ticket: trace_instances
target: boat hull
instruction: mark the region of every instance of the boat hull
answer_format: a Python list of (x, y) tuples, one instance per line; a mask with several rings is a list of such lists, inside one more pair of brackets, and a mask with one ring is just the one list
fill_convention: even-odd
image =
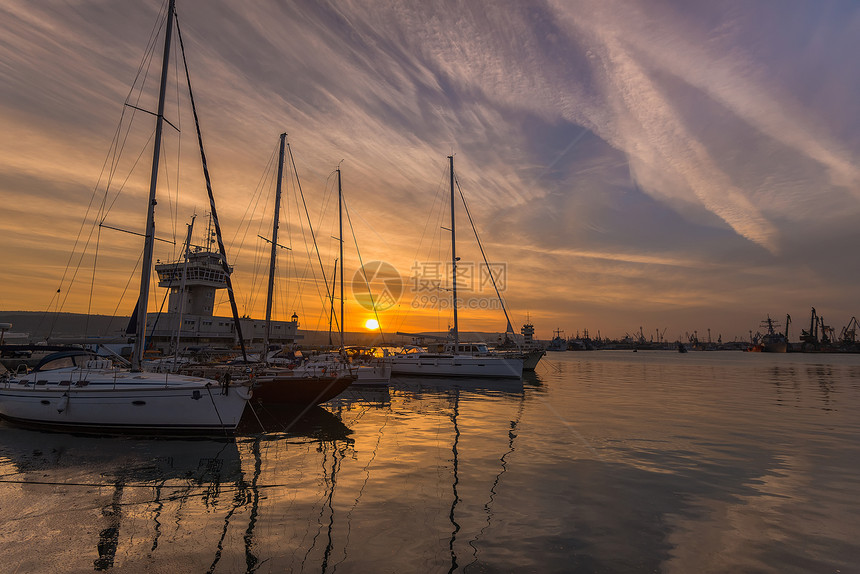
[(355, 376), (348, 373), (339, 373), (332, 376), (302, 376), (298, 374), (267, 373), (256, 376), (252, 388), (255, 402), (280, 404), (301, 405), (315, 405), (329, 401), (339, 395), (355, 381)]
[(185, 432), (232, 431), (238, 424), (250, 394), (247, 387), (222, 387), (216, 384), (181, 384), (158, 387), (146, 385), (119, 385), (90, 381), (84, 386), (41, 385), (9, 383), (0, 388), (0, 417), (21, 425), (55, 428), (100, 431), (160, 431)]
[(392, 371), (390, 363), (384, 362), (359, 365), (355, 371), (357, 378), (353, 384), (358, 385), (385, 385), (389, 384)]
[(546, 350), (538, 348), (531, 349), (526, 351), (514, 350), (501, 350), (497, 348), (496, 351), (497, 355), (502, 357), (509, 358), (521, 359), (523, 363), (523, 371), (534, 371), (542, 358), (546, 355)]
[(528, 371), (534, 371), (542, 357), (546, 355), (546, 351), (542, 349), (533, 349), (522, 354), (523, 364), (523, 370)]
[(453, 377), (484, 378), (521, 378), (523, 370), (523, 360), (519, 358), (485, 357), (478, 357), (458, 355), (438, 355), (413, 353), (394, 357), (392, 361), (392, 375)]
[(345, 390), (356, 378), (348, 369), (335, 369), (325, 365), (302, 366), (294, 368), (266, 367), (259, 364), (248, 365), (201, 364), (183, 367), (183, 372), (217, 380), (241, 381), (250, 385), (255, 402), (300, 405), (314, 405), (330, 400)]

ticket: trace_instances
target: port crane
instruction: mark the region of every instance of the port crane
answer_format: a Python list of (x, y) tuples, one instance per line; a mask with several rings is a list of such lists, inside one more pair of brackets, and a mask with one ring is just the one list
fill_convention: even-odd
[(860, 327), (857, 320), (855, 316), (852, 316), (848, 323), (842, 330), (840, 334), (840, 342), (845, 343), (853, 344), (857, 342), (856, 336), (858, 327)]
[(811, 311), (810, 324), (809, 330), (801, 330), (800, 339), (802, 343), (802, 348), (805, 350), (809, 348), (818, 349), (823, 345), (827, 346), (832, 343), (835, 330), (830, 326), (825, 323), (823, 318), (817, 313), (814, 306)]

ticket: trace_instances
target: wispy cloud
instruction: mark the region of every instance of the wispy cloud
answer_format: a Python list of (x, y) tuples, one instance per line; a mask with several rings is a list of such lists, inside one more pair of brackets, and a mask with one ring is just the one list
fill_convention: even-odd
[[(342, 159), (349, 206), (362, 216), (364, 252), (408, 268), (444, 174), (445, 155), (456, 153), (458, 177), (495, 258), (531, 256), (535, 274), (512, 280), (510, 298), (525, 305), (539, 301), (535, 316), (585, 316), (575, 297), (558, 304), (533, 292), (540, 289), (562, 299), (569, 285), (603, 313), (634, 313), (648, 300), (657, 308), (673, 301), (713, 314), (734, 295), (744, 308), (757, 310), (774, 302), (756, 268), (790, 292), (779, 305), (796, 305), (828, 284), (832, 305), (850, 316), (851, 286), (860, 276), (829, 245), (851, 241), (858, 214), (860, 87), (845, 56), (860, 49), (860, 8), (841, 2), (706, 3), (628, 2), (598, 0), (451, 4), (440, 0), (412, 4), (390, 1), (361, 5), (305, 1), (236, 3), (184, 0), (178, 7), (223, 221), (236, 228), (278, 133), (288, 131), (313, 211), (321, 207), (327, 176)], [(42, 308), (23, 277), (43, 273), (31, 259), (34, 238), (19, 239), (29, 213), (35, 222), (49, 213), (55, 225), (29, 227), (44, 244), (77, 228), (160, 5), (94, 1), (32, 3), (14, 0), (0, 6), (0, 129), (0, 198), (14, 207), (15, 221), (0, 221), (0, 233), (11, 263), (24, 271), (2, 298), (6, 306)], [(181, 155), (183, 194), (177, 207), (173, 183), (160, 229), (178, 229), (192, 206), (205, 204), (184, 194), (201, 190), (194, 152)], [(146, 182), (129, 181), (130, 201), (117, 204), (123, 218), (134, 218), (134, 201)], [(193, 141), (186, 111), (181, 118), (184, 142)], [(54, 269), (65, 263), (57, 251), (44, 252)]]

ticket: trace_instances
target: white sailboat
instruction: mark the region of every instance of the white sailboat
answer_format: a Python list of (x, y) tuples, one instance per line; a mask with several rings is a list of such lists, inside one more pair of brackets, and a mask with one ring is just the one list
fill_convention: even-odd
[(72, 430), (123, 431), (174, 431), (179, 432), (232, 431), (238, 424), (250, 394), (248, 387), (223, 384), (213, 380), (183, 375), (143, 372), (117, 367), (109, 360), (97, 358), (82, 349), (52, 354), (34, 372), (6, 377), (0, 385), (0, 416), (12, 422), (28, 426), (52, 427)]
[(523, 360), (520, 356), (508, 357), (491, 353), (485, 343), (461, 343), (457, 342), (444, 344), (431, 349), (413, 348), (394, 356), (392, 360), (392, 372), (396, 375), (454, 377), (483, 378), (522, 378)]
[[(223, 380), (227, 379), (246, 382), (252, 387), (254, 402), (268, 405), (279, 404), (307, 407), (328, 401), (343, 392), (355, 379), (355, 375), (346, 369), (329, 369), (309, 366), (293, 353), (270, 344), (272, 340), (272, 310), (274, 299), (274, 284), (277, 261), (277, 249), (283, 247), (278, 244), (279, 219), (287, 133), (282, 133), (279, 138), (279, 157), (271, 240), (266, 239), (271, 245), (267, 290), (266, 314), (264, 323), (263, 348), (259, 355), (243, 354), (242, 359), (228, 362), (189, 362), (179, 367), (179, 373)], [(298, 326), (294, 315), (293, 325)]]
[(454, 174), (453, 155), (448, 157), (450, 169), (451, 211), (452, 267), (453, 326), (451, 330), (452, 340), (433, 349), (414, 349), (395, 355), (392, 359), (392, 375), (454, 377), (521, 378), (523, 371), (523, 357), (497, 355), (490, 352), (485, 344), (461, 343), (459, 339), (457, 287), (457, 270), (455, 212)]
[[(321, 373), (351, 375), (354, 385), (380, 386), (389, 384), (391, 373), (391, 364), (386, 354), (380, 355), (374, 348), (358, 347), (346, 347), (344, 333), (344, 284), (343, 275), (344, 265), (342, 262), (339, 269), (340, 299), (339, 332), (339, 344), (336, 349), (304, 358), (299, 366), (293, 368), (304, 377), (317, 376)], [(337, 175), (338, 195), (339, 261), (343, 262), (343, 199), (341, 173), (339, 166), (336, 170)], [(334, 278), (329, 298), (332, 303), (330, 318), (334, 319)], [(333, 343), (330, 337), (329, 344)]]
[(0, 416), (13, 422), (28, 425), (106, 431), (126, 430), (141, 431), (229, 431), (236, 428), (250, 395), (249, 387), (228, 384), (205, 378), (165, 373), (149, 373), (141, 370), (146, 334), (146, 314), (152, 268), (155, 232), (154, 215), (156, 187), (161, 145), (170, 44), (175, 15), (174, 0), (170, 0), (168, 7), (151, 176), (137, 315), (138, 321), (131, 368), (119, 368), (109, 360), (97, 358), (81, 350), (70, 351), (47, 357), (33, 372), (22, 374), (5, 374), (0, 381)]
[(268, 354), (271, 331), (271, 321), (278, 242), (279, 217), (286, 141), (286, 133), (281, 133), (279, 143), (279, 159), (272, 234), (265, 323), (266, 331), (264, 340), (263, 363), (256, 369), (253, 385), (255, 398), (264, 403), (282, 403), (312, 405), (327, 401), (342, 393), (357, 377), (348, 369), (333, 369), (319, 368), (305, 364), (288, 367), (279, 366)]
[(328, 356), (343, 364), (344, 368), (355, 374), (355, 385), (388, 385), (392, 371), (390, 363), (386, 357), (377, 356), (366, 349), (349, 349), (345, 348), (344, 331), (344, 279), (343, 275), (345, 264), (343, 253), (343, 198), (340, 166), (337, 170), (338, 194), (339, 257), (341, 262), (339, 280), (340, 295), (339, 350), (337, 354), (332, 353)]

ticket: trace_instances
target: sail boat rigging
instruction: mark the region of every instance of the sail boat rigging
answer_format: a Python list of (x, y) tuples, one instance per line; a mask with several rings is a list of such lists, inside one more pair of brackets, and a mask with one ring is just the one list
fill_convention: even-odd
[(311, 365), (293, 365), (294, 357), (286, 359), (290, 366), (286, 367), (270, 366), (270, 363), (283, 362), (277, 355), (269, 356), (269, 347), (277, 252), (277, 235), (278, 231), (286, 141), (287, 133), (282, 133), (279, 138), (279, 158), (273, 221), (273, 230), (267, 291), (265, 341), (260, 363), (251, 367), (253, 374), (255, 399), (269, 403), (289, 403), (310, 406), (329, 400), (339, 394), (348, 387), (355, 378), (348, 370), (344, 372), (328, 371), (324, 368), (318, 369)]
[[(240, 381), (253, 387), (255, 402), (291, 404), (305, 406), (314, 405), (328, 400), (341, 393), (351, 382), (352, 378), (349, 373), (329, 373), (308, 369), (306, 365), (296, 365), (296, 358), (267, 354), (272, 340), (272, 313), (277, 250), (280, 246), (277, 242), (279, 223), (281, 188), (285, 156), (286, 134), (282, 134), (279, 143), (279, 165), (273, 224), (272, 250), (269, 264), (266, 319), (264, 323), (247, 320), (254, 331), (262, 325), (265, 348), (259, 360), (248, 361), (247, 355), (240, 360), (228, 362), (189, 361), (178, 368), (180, 372), (189, 375), (224, 380)], [(215, 290), (226, 285), (227, 271), (224, 267), (223, 246), (216, 225), (216, 235), (219, 240), (220, 254), (207, 249), (193, 253), (194, 268), (190, 275), (194, 280), (194, 292), (174, 291), (170, 294), (172, 302), (187, 298), (200, 302), (202, 291), (204, 304), (213, 300)], [(182, 270), (177, 262), (156, 266), (162, 281), (162, 286), (173, 288)], [(201, 323), (212, 325), (211, 315), (197, 315)], [(220, 334), (223, 330), (217, 331), (211, 328), (208, 332), (198, 328), (197, 334), (205, 337), (210, 333)], [(286, 324), (294, 332), (298, 325), (295, 313), (291, 322)], [(198, 354), (196, 358), (202, 358), (206, 355)], [(241, 338), (241, 332), (236, 328), (236, 332)]]
[[(329, 344), (332, 345), (331, 332), (331, 322), (334, 318), (334, 284), (339, 270), (340, 307), (339, 328), (339, 344), (337, 352), (330, 352), (316, 357), (312, 364), (318, 368), (330, 371), (349, 373), (355, 377), (355, 384), (362, 385), (386, 385), (390, 382), (391, 371), (390, 364), (386, 357), (375, 356), (374, 350), (360, 347), (346, 348), (344, 334), (344, 270), (345, 264), (344, 260), (343, 217), (345, 207), (343, 197), (342, 179), (340, 165), (336, 168), (337, 180), (338, 204), (338, 229), (339, 259), (335, 259), (335, 272), (330, 293), (331, 301), (331, 309), (329, 333)], [(341, 266), (338, 271), (338, 260)]]
[(132, 369), (116, 368), (110, 360), (95, 357), (81, 349), (65, 351), (46, 357), (33, 372), (23, 375), (5, 375), (0, 381), (0, 416), (14, 422), (29, 425), (66, 428), (124, 431), (157, 430), (209, 432), (215, 430), (230, 431), (236, 428), (250, 394), (247, 386), (222, 384), (215, 380), (190, 376), (141, 372), (141, 366), (146, 340), (146, 314), (153, 260), (156, 194), (171, 36), (175, 17), (175, 0), (170, 0), (167, 11), (154, 151), (152, 161), (140, 284), (137, 308), (138, 322), (132, 357)]
[(454, 313), (454, 323), (450, 333), (450, 342), (438, 345), (435, 352), (414, 349), (394, 356), (392, 360), (392, 374), (449, 377), (521, 378), (523, 373), (523, 359), (519, 356), (503, 356), (490, 353), (485, 343), (460, 343), (460, 331), (457, 311), (459, 304), (457, 297), (457, 263), (460, 259), (457, 255), (457, 234), (454, 186), (454, 155), (448, 156), (451, 198), (451, 275), (452, 308)]
[(506, 306), (496, 281), (496, 276), (489, 262), (466, 200), (458, 180), (452, 178), (456, 184), (463, 206), (476, 240), (489, 277), (506, 320), (505, 341), (495, 348), (496, 352), (505, 356), (523, 359), (523, 371), (534, 371), (541, 358), (547, 354), (545, 350), (533, 343), (534, 326), (528, 322), (520, 329), (524, 339), (522, 346), (507, 335), (515, 335)]
[(145, 349), (146, 325), (146, 320), (150, 279), (152, 270), (155, 230), (155, 218), (156, 194), (160, 154), (162, 139), (169, 59), (175, 8), (174, 0), (170, 0), (167, 17), (158, 101), (149, 193), (147, 208), (140, 286), (139, 292), (140, 296), (137, 303), (137, 323), (136, 334), (132, 358), (132, 371), (140, 371)]
[[(188, 226), (185, 247), (184, 259), (182, 276), (180, 284), (180, 291), (184, 293), (188, 274), (188, 264), (190, 256), (191, 241), (194, 223), (197, 215), (193, 215), (191, 222)], [(181, 333), (182, 319), (184, 308), (184, 298), (180, 300), (178, 312), (178, 318), (176, 336), (174, 347), (173, 363), (172, 367), (175, 371), (178, 358)]]
[(453, 155), (449, 156), (450, 180), (451, 228), (452, 278), (452, 296), (454, 353), (459, 355), (459, 338), (458, 315), (458, 309), (459, 301), (457, 295), (457, 263), (459, 259), (456, 255), (455, 197), (454, 192), (454, 170)]
[[(329, 294), (330, 306), (329, 323), (328, 344), (330, 347), (333, 346), (332, 333), (332, 326), (335, 314), (334, 309), (334, 299), (333, 294)], [(337, 275), (338, 259), (335, 259), (334, 263), (334, 267), (332, 275), (332, 280), (334, 285), (334, 279)]]
[(459, 334), (457, 284), (457, 267), (459, 259), (456, 254), (456, 222), (454, 156), (449, 156), (450, 197), (452, 272), (452, 295), (453, 325), (450, 332), (450, 342), (436, 345), (437, 349), (433, 352), (421, 350), (412, 350), (394, 356), (392, 360), (392, 374), (408, 375), (457, 377), (521, 378), (523, 370), (523, 357), (500, 355), (490, 353), (486, 344), (480, 343), (460, 343)]
[[(338, 166), (337, 171), (338, 199), (339, 253), (340, 262), (344, 262), (343, 255), (343, 199), (341, 173), (340, 166)], [(341, 263), (339, 279), (340, 297), (340, 349), (343, 353), (344, 345), (344, 296), (343, 287), (344, 283), (343, 272), (344, 265)]]
[(271, 244), (270, 264), (269, 271), (269, 279), (267, 288), (266, 321), (263, 354), (265, 361), (268, 354), (269, 345), (271, 334), (271, 322), (274, 288), (274, 278), (276, 267), (280, 207), (281, 197), (281, 183), (283, 179), (283, 173), (285, 142), (287, 134), (283, 132), (280, 136), (279, 151), (278, 170), (274, 211)]
[[(189, 97), (193, 114), (204, 176), (210, 205), (211, 220), (214, 226), (219, 249), (221, 266), (224, 272), (234, 323), (242, 353), (243, 359), (247, 360), (247, 354), (236, 302), (231, 279), (232, 270), (228, 264), (219, 221), (215, 204), (207, 162), (204, 150), (199, 120), (191, 86), (191, 80), (185, 56), (185, 52), (181, 34), (177, 25), (177, 29), (189, 91)], [(171, 5), (176, 1), (171, 0)]]

